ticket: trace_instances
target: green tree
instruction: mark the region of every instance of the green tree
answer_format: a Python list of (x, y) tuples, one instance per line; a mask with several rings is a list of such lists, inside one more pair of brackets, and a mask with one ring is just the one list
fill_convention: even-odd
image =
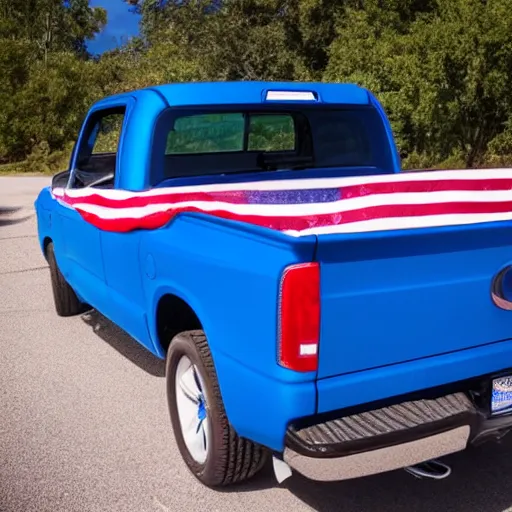
[(93, 62), (88, 60), (86, 49), (86, 40), (94, 36), (106, 22), (106, 12), (102, 9), (92, 9), (87, 0), (28, 0), (24, 2), (13, 2), (9, 0), (0, 0), (0, 98), (2, 105), (0, 116), (0, 162), (24, 159), (36, 147), (44, 143), (51, 151), (63, 149), (74, 135), (88, 103), (98, 88), (92, 81), (93, 74), (92, 70)]
[(28, 0), (24, 2), (13, 2), (9, 0), (0, 0), (0, 37), (19, 40), (26, 40), (35, 44), (42, 58), (46, 59), (50, 51), (63, 51), (72, 50), (85, 57), (85, 42), (101, 30), (106, 23), (107, 15), (104, 9), (90, 7), (89, 0)]
[(404, 21), (397, 10), (380, 8), (376, 0), (372, 7), (363, 11), (349, 10), (331, 47), (331, 56), (324, 79), (358, 82), (376, 92), (390, 115), (400, 147), (408, 155), (423, 155), (420, 163), (432, 165), (447, 159), (456, 162), (458, 157), (466, 167), (482, 164), (490, 142), (503, 131), (512, 110), (512, 97), (509, 84), (512, 67), (512, 0), (438, 0), (435, 9)]
[(47, 162), (70, 146), (91, 103), (102, 96), (162, 83), (198, 80), (318, 80), (352, 82), (368, 87), (382, 101), (391, 120), (406, 167), (500, 165), (512, 162), (512, 93), (509, 86), (512, 69), (512, 0), (125, 0), (141, 17), (141, 34), (119, 48), (92, 60), (85, 46), (106, 24), (106, 11), (92, 8), (88, 0), (0, 0), (0, 163), (29, 158), (29, 162)]
[(141, 27), (142, 37), (147, 46), (157, 46), (171, 41), (176, 49), (181, 49), (188, 57), (200, 62), (202, 74), (213, 79), (245, 80), (268, 79), (319, 79), (327, 63), (327, 49), (335, 35), (335, 22), (345, 4), (344, 0), (183, 0), (178, 1), (146, 0), (125, 0), (142, 16)]

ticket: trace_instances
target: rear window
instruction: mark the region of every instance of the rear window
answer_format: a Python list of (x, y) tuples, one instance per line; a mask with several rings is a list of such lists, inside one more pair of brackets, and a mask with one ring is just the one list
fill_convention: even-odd
[(245, 115), (241, 113), (228, 113), (226, 114), (202, 114), (179, 117), (175, 120), (174, 127), (168, 132), (165, 155), (174, 155), (231, 152), (244, 152), (244, 139), (246, 131), (246, 118), (248, 122), (248, 130), (247, 151), (295, 151), (295, 127), (292, 115)]
[(180, 117), (176, 119), (174, 125), (167, 135), (167, 141), (165, 155), (195, 154), (239, 151), (243, 151), (244, 141), (244, 115), (239, 113), (231, 114), (203, 114)]
[(153, 170), (156, 181), (170, 178), (214, 174), (224, 174), (286, 169), (345, 167), (370, 167), (391, 168), (391, 153), (385, 129), (378, 112), (371, 108), (350, 108), (311, 108), (279, 110), (265, 110), (249, 109), (245, 111), (218, 110), (212, 111), (168, 109), (156, 124), (153, 151)]

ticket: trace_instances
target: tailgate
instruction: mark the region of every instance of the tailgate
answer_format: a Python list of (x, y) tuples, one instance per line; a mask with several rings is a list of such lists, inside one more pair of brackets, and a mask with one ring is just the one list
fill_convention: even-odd
[(512, 312), (498, 308), (491, 299), (491, 284), (494, 276), (505, 266), (512, 263), (512, 222), (498, 222), (476, 225), (350, 234), (322, 235), (318, 237), (317, 259), (320, 263), (321, 275), (321, 320), (318, 377), (324, 378), (466, 349), (512, 338)]

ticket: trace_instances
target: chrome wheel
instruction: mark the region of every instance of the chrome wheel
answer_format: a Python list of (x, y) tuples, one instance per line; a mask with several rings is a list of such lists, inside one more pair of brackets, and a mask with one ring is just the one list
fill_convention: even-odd
[(180, 454), (191, 473), (202, 483), (213, 488), (241, 482), (253, 477), (263, 467), (270, 451), (257, 444), (238, 436), (227, 417), (213, 360), (205, 334), (202, 330), (193, 330), (180, 333), (171, 338), (166, 358), (166, 388), (169, 413), (175, 440)]
[(208, 405), (204, 391), (205, 387), (201, 377), (197, 368), (187, 356), (182, 356), (177, 366), (175, 379), (176, 393), (176, 403), (182, 435), (186, 446), (191, 456), (197, 463), (202, 464), (206, 461), (209, 445)]

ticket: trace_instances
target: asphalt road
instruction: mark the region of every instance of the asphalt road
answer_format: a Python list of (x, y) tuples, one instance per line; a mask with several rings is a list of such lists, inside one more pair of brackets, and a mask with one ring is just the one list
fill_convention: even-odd
[(295, 475), (281, 486), (276, 483), (270, 467), (250, 483), (227, 491), (213, 491), (201, 486), (189, 473), (181, 460), (174, 442), (167, 413), (162, 363), (96, 313), (62, 320), (54, 313), (47, 264), (38, 249), (33, 204), (36, 194), (49, 179), (28, 178), (0, 178), (0, 511), (5, 512), (66, 512), (113, 511), (128, 512), (249, 511), (296, 512), (309, 510), (326, 511), (430, 512), (435, 511), (480, 512), (502, 512), (512, 506), (512, 435), (500, 445), (491, 444), (449, 458), (453, 468), (453, 476), (441, 482), (418, 480), (402, 471), (344, 483), (315, 483)]

